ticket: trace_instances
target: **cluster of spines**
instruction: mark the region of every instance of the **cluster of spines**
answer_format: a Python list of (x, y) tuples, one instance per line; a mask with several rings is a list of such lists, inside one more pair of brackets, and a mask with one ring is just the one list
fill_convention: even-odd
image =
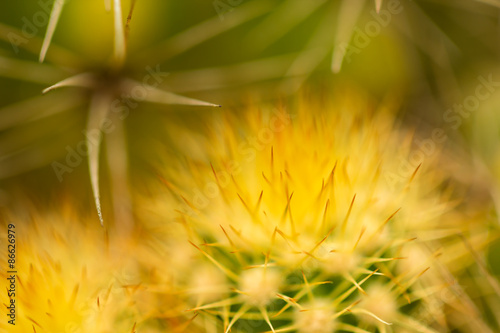
[[(307, 310), (300, 303), (306, 295), (313, 304), (316, 297), (312, 291), (317, 285), (332, 284), (331, 278), (338, 275), (345, 281), (332, 289), (332, 293), (337, 295), (333, 298), (323, 295), (328, 304), (332, 323), (336, 320), (342, 328), (356, 331), (353, 325), (341, 322), (340, 316), (345, 313), (353, 313), (374, 318), (382, 325), (391, 324), (371, 312), (358, 306), (362, 299), (352, 300), (356, 291), (367, 297), (367, 293), (361, 286), (375, 275), (385, 275), (394, 286), (397, 294), (410, 303), (410, 298), (407, 291), (428, 268), (423, 268), (420, 273), (405, 282), (395, 276), (388, 267), (375, 268), (376, 264), (406, 259), (399, 257), (384, 257), (388, 253), (395, 253), (394, 249), (416, 239), (395, 239), (374, 253), (375, 257), (359, 258), (356, 249), (366, 230), (363, 227), (348, 251), (339, 252), (333, 249), (329, 252), (342, 257), (326, 268), (330, 259), (319, 258), (316, 252), (334, 233), (345, 234), (351, 212), (355, 203), (356, 195), (352, 197), (343, 221), (337, 225), (327, 225), (327, 215), (331, 200), (327, 198), (324, 208), (315, 220), (322, 222), (317, 224), (316, 234), (324, 236), (309, 248), (303, 248), (300, 243), (300, 232), (296, 231), (292, 209), (293, 192), (289, 192), (289, 188), (284, 178), (293, 179), (288, 171), (284, 170), (277, 176), (266, 177), (265, 171), (260, 174), (268, 185), (273, 186), (273, 181), (283, 187), (285, 195), (280, 224), (289, 232), (276, 225), (269, 235), (268, 248), (266, 252), (260, 252), (261, 246), (256, 246), (231, 224), (226, 229), (220, 224), (219, 236), (213, 236), (218, 240), (214, 243), (191, 244), (221, 271), (234, 286), (228, 298), (211, 303), (193, 307), (191, 311), (215, 313), (223, 318), (224, 331), (228, 332), (239, 319), (255, 320), (258, 318), (267, 323), (272, 332), (301, 331), (300, 324), (292, 321), (288, 326), (276, 328), (271, 323), (275, 320), (280, 320), (280, 316), (294, 308), (301, 313), (315, 310)], [(261, 270), (264, 277), (269, 270), (278, 270), (283, 280), (294, 274), (300, 274), (303, 280), (301, 284), (285, 286), (269, 283), (274, 291), (267, 300), (251, 301), (257, 297), (250, 292), (238, 289), (247, 273), (252, 270)], [(249, 216), (250, 220), (267, 231), (262, 216), (266, 218), (268, 214), (259, 210), (265, 190), (261, 190), (252, 204), (239, 193), (227, 191), (221, 194), (225, 201), (234, 194)], [(334, 193), (335, 174), (337, 167), (336, 163), (327, 178), (323, 180), (318, 193), (319, 199), (327, 192)], [(294, 262), (284, 262), (282, 257), (274, 251), (277, 243), (277, 238), (281, 238), (282, 244), (291, 255), (297, 258)], [(317, 262), (316, 272), (312, 274), (313, 281), (309, 282), (306, 273), (300, 268), (308, 259)], [(398, 209), (380, 223), (371, 237), (376, 237), (397, 213)], [(265, 305), (275, 303), (277, 299), (285, 303), (278, 311), (269, 312)], [(274, 166), (274, 149), (271, 147), (270, 165), (272, 170)], [(215, 168), (210, 165), (214, 179), (219, 182)], [(241, 188), (233, 178), (235, 188)], [(253, 291), (262, 290), (263, 286), (258, 286)], [(287, 295), (283, 290), (293, 293)], [(226, 190), (220, 185), (221, 192)], [(243, 243), (240, 249), (237, 243)], [(258, 313), (252, 312), (255, 307)], [(382, 326), (377, 325), (382, 332)]]

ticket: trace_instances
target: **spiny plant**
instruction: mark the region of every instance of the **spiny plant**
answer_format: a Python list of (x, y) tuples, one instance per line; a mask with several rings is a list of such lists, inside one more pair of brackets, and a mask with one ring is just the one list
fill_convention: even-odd
[[(103, 220), (101, 209), (99, 183), (99, 157), (103, 134), (107, 136), (107, 148), (106, 153), (112, 179), (113, 196), (115, 201), (115, 217), (120, 220), (125, 229), (130, 222), (130, 194), (127, 185), (127, 158), (123, 120), (138, 102), (201, 106), (218, 106), (218, 105), (186, 97), (162, 90), (158, 86), (167, 74), (159, 70), (159, 65), (146, 67), (147, 71), (142, 81), (136, 80), (128, 74), (134, 70), (134, 63), (127, 63), (127, 48), (128, 34), (136, 1), (132, 1), (127, 16), (123, 16), (122, 1), (116, 0), (104, 0), (105, 9), (113, 12), (113, 51), (109, 62), (96, 67), (90, 60), (76, 56), (69, 51), (51, 44), (61, 14), (67, 1), (57, 0), (53, 5), (45, 36), (42, 40), (35, 36), (31, 41), (20, 41), (23, 31), (3, 25), (0, 26), (2, 38), (29, 52), (39, 53), (39, 62), (48, 61), (55, 65), (37, 64), (33, 62), (2, 56), (2, 61), (9, 65), (0, 72), (2, 76), (50, 86), (43, 90), (44, 96), (31, 99), (1, 109), (3, 131), (34, 121), (40, 121), (59, 113), (88, 105), (88, 116), (85, 142), (80, 142), (79, 147), (88, 158), (88, 164), (95, 203), (101, 224)], [(206, 23), (206, 33), (203, 37), (198, 34), (199, 29), (184, 32), (159, 48), (166, 48), (168, 56), (173, 56), (229, 29), (231, 27), (216, 27), (208, 28)], [(3, 172), (5, 177), (38, 167), (50, 162), (51, 154), (45, 154), (41, 157), (32, 158), (39, 153), (17, 151), (18, 147), (2, 152), (8, 157), (18, 158), (21, 163), (12, 162)], [(53, 169), (61, 180), (65, 173), (72, 172), (72, 168), (52, 160)], [(81, 94), (72, 92), (56, 94), (53, 91), (65, 87), (80, 87), (87, 93)], [(190, 45), (183, 45), (182, 51), (173, 47), (180, 40)], [(38, 115), (40, 105), (46, 109)], [(25, 163), (30, 159), (36, 162)], [(34, 44), (41, 45), (39, 49)], [(238, 25), (239, 21), (232, 23)]]
[[(16, 251), (14, 291), (10, 296), (4, 289), (0, 296), (2, 307), (12, 304), (10, 300), (14, 300), (15, 308), (14, 326), (3, 319), (0, 324), (1, 332), (23, 333), (28, 332), (97, 332), (101, 333), (114, 331), (135, 332), (135, 328), (143, 319), (143, 315), (136, 310), (137, 295), (141, 293), (137, 285), (141, 279), (139, 268), (135, 261), (131, 244), (122, 238), (110, 237), (100, 228), (96, 228), (95, 218), (76, 213), (74, 204), (64, 203), (59, 205), (56, 212), (49, 213), (24, 199), (22, 209), (11, 208), (8, 213), (2, 215), (3, 219), (1, 237), (7, 240), (7, 224), (14, 225)], [(2, 262), (7, 262), (7, 251), (2, 251), (1, 258)], [(1, 275), (3, 281), (11, 275), (2, 270)], [(10, 313), (4, 307), (1, 314)]]
[[(483, 249), (490, 240), (484, 215), (479, 211), (473, 216), (464, 213), (465, 199), (461, 194), (463, 185), (444, 171), (446, 160), (436, 145), (432, 154), (416, 164), (412, 132), (398, 127), (384, 105), (375, 111), (359, 97), (348, 93), (332, 99), (304, 98), (293, 111), (251, 108), (237, 116), (226, 113), (216, 115), (204, 145), (183, 143), (186, 154), (176, 166), (170, 158), (162, 180), (168, 191), (159, 195), (149, 210), (157, 217), (146, 223), (161, 241), (154, 242), (152, 257), (165, 258), (169, 264), (163, 271), (165, 281), (173, 281), (190, 305), (189, 311), (199, 315), (192, 321), (192, 327), (203, 327), (210, 321), (209, 331), (265, 332), (434, 332), (493, 332), (475, 302), (481, 303), (481, 295), (466, 292), (462, 286), (467, 274), (477, 274), (474, 251)], [(163, 218), (172, 214), (172, 207), (176, 207), (176, 220)], [(490, 287), (485, 293), (495, 293)]]
[[(1, 270), (0, 277), (9, 283), (0, 295), (0, 302), (3, 308), (2, 315), (9, 319), (0, 321), (0, 331), (16, 333), (35, 332), (107, 333), (111, 332), (144, 333), (166, 332), (183, 333), (191, 322), (185, 319), (185, 310), (188, 304), (175, 288), (172, 281), (165, 283), (165, 277), (161, 275), (161, 288), (153, 286), (159, 278), (158, 274), (167, 261), (150, 256), (150, 248), (153, 244), (151, 234), (141, 240), (108, 231), (97, 224), (93, 215), (79, 210), (78, 204), (60, 199), (56, 207), (41, 207), (24, 197), (22, 203), (1, 211), (0, 237), (8, 240), (7, 229), (13, 231), (15, 251), (14, 276), (12, 271)], [(1, 262), (7, 263), (9, 252), (3, 251), (0, 255)], [(206, 332), (192, 327), (189, 332)], [(11, 303), (16, 307), (10, 310)]]
[[(455, 1), (353, 0), (331, 1), (327, 0), (306, 2), (297, 0), (275, 1), (273, 10), (266, 12), (262, 19), (251, 28), (245, 39), (248, 51), (258, 56), (271, 54), (276, 58), (276, 52), (287, 50), (292, 60), (282, 58), (281, 63), (285, 65), (284, 73), (281, 88), (285, 92), (295, 92), (314, 74), (325, 70), (328, 63), (332, 73), (339, 74), (348, 62), (347, 71), (349, 75), (356, 76), (360, 72), (391, 76), (401, 76), (393, 79), (405, 84), (408, 77), (420, 81), (427, 89), (440, 91), (434, 84), (454, 94), (460, 93), (457, 85), (461, 70), (475, 61), (473, 57), (469, 57), (469, 49), (481, 48), (483, 43), (487, 43), (487, 26), (493, 29), (495, 22), (490, 10), (498, 3), (487, 1)], [(462, 37), (472, 33), (479, 42), (473, 46), (468, 39)], [(480, 33), (475, 31), (473, 22), (482, 22), (484, 26)], [(386, 78), (376, 77), (381, 83)], [(238, 6), (234, 11), (245, 10)], [(440, 78), (436, 82), (432, 82), (434, 77)], [(267, 63), (263, 62), (261, 68), (265, 68)], [(484, 54), (492, 51), (484, 49)], [(447, 95), (439, 96), (446, 99)], [(408, 87), (411, 91), (415, 87)]]
[[(141, 330), (145, 332), (215, 332), (222, 331), (361, 332), (444, 332), (452, 330), (491, 332), (499, 325), (489, 328), (482, 310), (499, 306), (495, 295), (479, 276), (485, 272), (476, 266), (479, 251), (488, 243), (488, 232), (481, 212), (471, 217), (462, 210), (469, 205), (460, 195), (460, 185), (442, 169), (448, 160), (437, 152), (436, 142), (425, 142), (424, 149), (434, 152), (420, 164), (413, 153), (410, 135), (394, 126), (392, 117), (381, 110), (371, 113), (358, 96), (349, 95), (335, 106), (306, 99), (295, 114), (262, 112), (254, 108), (242, 115), (220, 114), (221, 120), (210, 124), (208, 141), (185, 140), (186, 160), (175, 169), (177, 154), (160, 168), (166, 169), (163, 179), (169, 193), (155, 196), (154, 214), (159, 214), (161, 224), (145, 220), (139, 230), (148, 248), (139, 247), (131, 260), (134, 274), (139, 271), (148, 276), (115, 283), (116, 265), (126, 255), (105, 256), (106, 268), (94, 259), (103, 257), (99, 247), (80, 241), (87, 232), (76, 227), (77, 236), (68, 234), (68, 225), (56, 218), (37, 218), (35, 233), (22, 228), (23, 255), (32, 265), (22, 267), (23, 304), (29, 311), (19, 331), (57, 331), (67, 329), (70, 320), (82, 331)], [(38, 64), (2, 55), (1, 76), (43, 84), (47, 94), (3, 109), (0, 125), (4, 129), (90, 104), (87, 125), (90, 176), (99, 216), (99, 150), (107, 116), (120, 118), (108, 106), (117, 100), (125, 104), (141, 100), (166, 104), (215, 105), (147, 86), (146, 94), (123, 100), (123, 95), (137, 95), (143, 86), (128, 73), (136, 67), (136, 58), (147, 64), (163, 62), (264, 13), (283, 14), (282, 7), (268, 12), (271, 1), (253, 1), (228, 16), (223, 25), (217, 16), (182, 32), (131, 60), (127, 55), (127, 32), (136, 1), (132, 1), (128, 17), (123, 16), (121, 0), (102, 2), (113, 13), (114, 35), (111, 61), (97, 66), (50, 43), (66, 1), (55, 1), (45, 37), (20, 46), (55, 65)], [(184, 88), (189, 89), (194, 77), (215, 86), (285, 77), (308, 76), (331, 49), (331, 42), (291, 59), (291, 67), (280, 57), (185, 73)], [(126, 185), (127, 168), (122, 121), (116, 121), (114, 132), (107, 137), (107, 152), (112, 177), (113, 195), (121, 208), (131, 205)], [(342, 2), (338, 34), (351, 30), (362, 1)], [(307, 2), (288, 1), (282, 6), (290, 6), (303, 17), (315, 9)], [(88, 281), (83, 273), (85, 265), (99, 271), (102, 280)], [(18, 30), (0, 24), (1, 39)], [(54, 90), (71, 86), (81, 87), (85, 94)], [(327, 30), (322, 30), (308, 46), (314, 47)], [(18, 172), (17, 165), (7, 164), (6, 174)], [(41, 279), (48, 281), (43, 291), (34, 284)], [(116, 213), (115, 217), (125, 226), (126, 214)], [(14, 151), (24, 153), (21, 140), (15, 143)], [(39, 256), (36, 249), (48, 248), (47, 255)], [(129, 244), (115, 244), (112, 249), (128, 248)], [(43, 156), (35, 161), (36, 166), (45, 163)], [(318, 9), (335, 3), (323, 1)], [(9, 218), (21, 224), (20, 216)], [(84, 240), (97, 238), (92, 232)], [(46, 111), (38, 114), (41, 102)], [(70, 254), (80, 258), (75, 264)], [(180, 133), (170, 128), (169, 135)]]
[[(56, 114), (88, 104), (94, 111), (88, 113), (87, 132), (96, 134), (86, 143), (90, 150), (89, 163), (92, 188), (96, 200), (97, 212), (101, 215), (98, 171), (101, 136), (97, 134), (97, 127), (111, 115), (116, 118), (105, 105), (120, 100), (126, 104), (123, 108), (113, 108), (114, 111), (124, 110), (135, 104), (136, 100), (167, 104), (214, 105), (186, 98), (148, 86), (148, 92), (144, 97), (140, 93), (142, 86), (138, 80), (132, 80), (129, 72), (137, 69), (137, 63), (158, 64), (167, 61), (217, 36), (260, 17), (265, 17), (249, 36), (250, 46), (254, 49), (259, 49), (273, 43), (295, 26), (322, 8), (326, 16), (324, 26), (318, 27), (318, 33), (307, 33), (310, 37), (304, 52), (297, 57), (279, 56), (214, 68), (205, 68), (172, 75), (171, 82), (179, 91), (190, 91), (199, 89), (228, 86), (279, 78), (294, 78), (294, 88), (299, 87), (325, 57), (332, 52), (332, 68), (339, 70), (346, 52), (345, 46), (353, 43), (353, 33), (363, 9), (372, 10), (372, 6), (366, 6), (365, 1), (322, 1), (315, 3), (287, 0), (275, 9), (269, 1), (252, 1), (241, 5), (221, 20), (216, 15), (154, 46), (132, 55), (132, 61), (127, 61), (127, 38), (136, 1), (131, 1), (129, 11), (122, 10), (122, 1), (103, 0), (102, 10), (112, 11), (114, 41), (111, 60), (98, 67), (64, 49), (51, 44), (60, 16), (64, 12), (67, 0), (54, 1), (48, 25), (43, 39), (35, 37), (27, 43), (16, 40), (11, 36), (23, 36), (22, 31), (0, 24), (0, 37), (10, 43), (17, 42), (16, 46), (36, 54), (41, 62), (46, 59), (55, 66), (38, 64), (8, 56), (2, 56), (2, 60), (6, 65), (0, 72), (2, 76), (50, 86), (43, 91), (51, 94), (5, 107), (0, 112), (2, 116), (0, 129), (8, 130), (33, 120), (42, 121)], [(111, 170), (112, 186), (116, 204), (124, 209), (114, 208), (119, 220), (126, 221), (130, 204), (130, 197), (126, 186), (116, 185), (126, 183), (126, 154), (122, 121), (112, 121), (116, 127), (109, 136), (107, 154)], [(8, 137), (10, 143), (2, 154), (8, 158), (9, 164), (2, 173), (4, 178), (54, 161), (56, 155), (45, 152), (41, 154), (25, 148), (19, 134)], [(411, 22), (417, 21), (439, 39), (448, 41), (445, 45), (452, 45), (447, 36), (415, 4), (407, 4), (412, 7), (408, 17), (415, 17)], [(437, 40), (418, 39), (414, 42), (434, 59), (444, 59), (433, 54)], [(71, 92), (55, 93), (54, 89), (67, 86), (77, 86), (92, 93), (84, 96)], [(381, 15), (389, 10), (383, 6), (393, 6), (392, 2), (375, 1), (376, 9)], [(55, 167), (60, 175), (69, 172), (70, 168), (56, 163)], [(47, 126), (41, 135), (53, 132), (53, 126)], [(269, 28), (278, 18), (281, 23), (277, 27)], [(402, 20), (397, 20), (399, 26), (409, 29)], [(449, 67), (450, 62), (445, 59), (441, 67)], [(38, 114), (40, 102), (46, 111)], [(337, 27), (332, 38), (332, 24)], [(144, 66), (138, 70), (144, 72)], [(202, 82), (196, 86), (195, 81)]]

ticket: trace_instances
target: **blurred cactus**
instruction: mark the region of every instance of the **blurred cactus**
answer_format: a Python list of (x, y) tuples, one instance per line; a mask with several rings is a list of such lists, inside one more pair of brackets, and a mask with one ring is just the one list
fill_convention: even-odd
[[(396, 125), (386, 110), (373, 110), (358, 97), (347, 94), (321, 103), (315, 98), (304, 98), (291, 113), (267, 108), (263, 111), (252, 108), (236, 117), (227, 113), (214, 117), (215, 121), (208, 126), (208, 136), (201, 149), (205, 154), (190, 154), (191, 147), (184, 145), (186, 154), (176, 172), (171, 160), (165, 171), (165, 183), (172, 199), (158, 199), (151, 209), (160, 216), (169, 216), (176, 205), (177, 219), (160, 228), (169, 228), (175, 240), (188, 238), (193, 247), (189, 255), (184, 245), (178, 245), (190, 266), (203, 267), (209, 264), (218, 269), (218, 275), (206, 275), (205, 286), (218, 285), (205, 301), (202, 291), (191, 310), (209, 318), (221, 318), (218, 330), (296, 332), (333, 332), (338, 330), (353, 332), (421, 332), (478, 331), (493, 332), (474, 302), (477, 294), (466, 294), (460, 283), (466, 272), (474, 271), (474, 255), (459, 235), (464, 234), (473, 249), (483, 249), (489, 238), (484, 214), (479, 209), (473, 218), (457, 209), (458, 203), (465, 204), (465, 198), (456, 197), (461, 184), (441, 170), (448, 159), (437, 151), (408, 174), (401, 173), (401, 165), (412, 157), (412, 135)], [(190, 295), (197, 290), (188, 279), (179, 279), (181, 286)], [(467, 322), (459, 319), (468, 314)], [(166, 255), (160, 244), (158, 251)]]
[[(139, 272), (131, 255), (129, 243), (113, 238), (110, 242), (102, 231), (88, 227), (95, 224), (95, 218), (84, 218), (80, 215), (75, 214), (75, 206), (64, 204), (58, 207), (59, 213), (46, 213), (44, 209), (37, 209), (25, 199), (21, 212), (12, 208), (12, 215), (4, 215), (3, 218), (15, 227), (16, 243), (16, 278), (13, 298), (16, 306), (14, 325), (9, 324), (6, 319), (0, 322), (0, 330), (7, 332), (109, 332), (117, 329), (130, 332), (140, 317), (130, 306), (134, 300), (134, 293), (130, 286), (139, 282)], [(6, 305), (11, 303), (6, 292), (1, 292), (1, 303)], [(7, 225), (3, 224), (1, 237), (6, 240)], [(4, 250), (1, 255), (2, 263), (8, 262)], [(10, 276), (8, 272), (2, 271), (2, 281)]]
[[(496, 1), (319, 0), (173, 1), (100, 0), (92, 1), (44, 0), (3, 4), (0, 13), (0, 160), (0, 207), (9, 207), (3, 217), (19, 229), (18, 324), (12, 332), (270, 332), (428, 332), (495, 332), (499, 330), (500, 287), (496, 275), (500, 265), (494, 256), (500, 193), (496, 86), (497, 49), (498, 7)], [(455, 107), (469, 101), (477, 78), (491, 82), (475, 113)], [(104, 230), (89, 213), (89, 197), (93, 197)], [(203, 100), (232, 106), (224, 110), (190, 106), (219, 106)], [(82, 205), (58, 199), (71, 193)], [(86, 163), (90, 172), (73, 172)], [(45, 205), (56, 197), (61, 205)], [(0, 329), (12, 330), (3, 320)], [(32, 200), (18, 193), (31, 192)], [(10, 302), (4, 293), (2, 303)]]

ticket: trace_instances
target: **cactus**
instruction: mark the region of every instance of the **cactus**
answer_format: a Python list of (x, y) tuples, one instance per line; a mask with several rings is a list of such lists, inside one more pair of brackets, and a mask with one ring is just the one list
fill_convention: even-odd
[[(0, 18), (0, 68), (1, 84), (7, 87), (0, 111), (0, 181), (0, 207), (7, 208), (2, 226), (16, 225), (18, 246), (16, 279), (2, 271), (2, 279), (16, 281), (16, 297), (2, 293), (0, 299), (6, 305), (17, 301), (17, 325), (0, 321), (0, 330), (11, 332), (176, 332), (294, 332), (298, 333), (363, 332), (494, 332), (499, 330), (500, 287), (484, 256), (494, 257), (492, 242), (498, 238), (498, 182), (498, 153), (491, 144), (497, 131), (488, 112), (474, 115), (467, 127), (487, 163), (470, 163), (468, 154), (461, 152), (449, 123), (435, 127), (428, 138), (413, 120), (440, 117), (444, 106), (455, 103), (456, 83), (466, 71), (477, 64), (490, 44), (487, 37), (496, 19), (491, 13), (492, 1), (465, 1), (450, 5), (449, 21), (436, 21), (443, 9), (440, 2), (332, 0), (176, 1), (96, 0), (44, 0), (31, 4), (37, 11), (33, 18), (47, 17), (43, 28), (23, 16), (22, 27), (12, 27), (13, 18)], [(138, 147), (155, 171), (154, 181), (138, 176), (135, 183), (128, 183), (130, 170), (126, 130), (144, 130), (140, 124), (123, 124), (132, 109), (152, 111), (158, 105), (219, 106), (202, 100), (225, 101), (233, 107), (170, 115), (165, 123), (150, 113), (148, 126), (162, 129), (152, 147)], [(71, 172), (85, 160), (90, 177), (83, 177), (97, 209), (90, 210), (80, 187), (70, 193), (59, 188), (63, 175)], [(18, 194), (17, 189), (32, 191), (31, 177), (42, 168), (32, 200)], [(110, 182), (99, 181), (103, 146)], [(37, 203), (54, 190), (58, 206)], [(477, 22), (474, 41), (459, 35)], [(101, 203), (101, 188), (112, 195), (113, 204)], [(57, 147), (68, 139), (65, 158)], [(379, 98), (362, 94), (367, 85)], [(455, 26), (464, 11), (470, 20)], [(498, 85), (491, 74), (489, 92)], [(459, 59), (457, 50), (472, 52)], [(79, 204), (61, 197), (78, 197)], [(0, 261), (7, 262), (5, 252), (0, 252)], [(45, 180), (46, 168), (54, 179)], [(354, 79), (358, 84), (342, 88)], [(8, 239), (2, 228), (0, 239)], [(327, 72), (328, 78), (315, 80)]]
[[(199, 296), (190, 310), (211, 319), (219, 318), (218, 331), (265, 332), (402, 332), (447, 332), (457, 328), (460, 332), (491, 331), (473, 301), (474, 295), (467, 295), (460, 284), (461, 278), (474, 264), (473, 256), (460, 235), (465, 235), (473, 248), (482, 249), (490, 238), (480, 217), (471, 218), (456, 207), (464, 198), (455, 196), (462, 184), (442, 170), (449, 161), (434, 141), (434, 152), (412, 168), (402, 172), (401, 163), (415, 163), (412, 156), (423, 148), (412, 147), (412, 132), (397, 125), (385, 109), (376, 110), (357, 96), (348, 93), (322, 102), (315, 97), (303, 98), (290, 113), (268, 107), (263, 110), (251, 108), (237, 116), (225, 114), (215, 117), (202, 149), (206, 155), (190, 157), (190, 145), (183, 145), (187, 153), (176, 168), (171, 159), (164, 175), (171, 199), (158, 201), (151, 209), (161, 216), (170, 215), (174, 206), (177, 218), (164, 227), (181, 243), (187, 238), (192, 245), (191, 254), (183, 254), (190, 267), (183, 273), (171, 268), (179, 277), (180, 289)], [(218, 271), (206, 276), (205, 286), (217, 285), (209, 299), (181, 275), (196, 273), (197, 268), (208, 264)], [(468, 312), (468, 322), (453, 321)], [(178, 248), (187, 251), (185, 244)]]
[[(16, 243), (15, 284), (15, 295), (8, 296), (7, 292), (2, 292), (0, 296), (2, 304), (8, 305), (11, 299), (15, 300), (16, 314), (13, 325), (4, 320), (0, 321), (0, 330), (13, 333), (30, 332), (107, 332), (117, 330), (130, 333), (140, 318), (132, 306), (136, 294), (132, 285), (139, 284), (140, 276), (134, 258), (129, 251), (133, 248), (129, 242), (109, 236), (101, 230), (90, 227), (95, 224), (95, 219), (84, 214), (75, 214), (75, 205), (66, 202), (61, 205), (58, 213), (51, 213), (42, 208), (31, 205), (25, 200), (25, 206), (19, 210), (12, 208), (10, 214), (2, 216), (11, 224), (15, 226)], [(8, 228), (2, 224), (2, 238), (6, 239), (4, 231)], [(1, 255), (2, 262), (7, 262), (4, 250)], [(2, 271), (2, 280), (9, 276), (8, 272)]]

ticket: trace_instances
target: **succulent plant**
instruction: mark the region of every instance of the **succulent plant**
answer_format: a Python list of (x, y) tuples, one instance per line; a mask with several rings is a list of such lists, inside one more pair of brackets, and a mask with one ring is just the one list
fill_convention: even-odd
[[(500, 290), (497, 258), (499, 189), (496, 104), (497, 87), (496, 74), (497, 50), (490, 44), (497, 28), (496, 1), (292, 0), (139, 1), (135, 0), (42, 0), (24, 4), (8, 3), (0, 15), (0, 160), (1, 239), (10, 239), (8, 228), (17, 230), (16, 277), (2, 271), (0, 277), (16, 285), (16, 295), (1, 293), (1, 304), (17, 303), (17, 325), (1, 320), (0, 329), (10, 332), (209, 332), (386, 333), (427, 332), (495, 332), (500, 330)], [(489, 94), (472, 113), (454, 107), (471, 99), (460, 88), (478, 78)], [(90, 171), (60, 182), (85, 161)], [(204, 99), (230, 105), (226, 108), (192, 110), (190, 106), (219, 106)], [(156, 110), (181, 111), (158, 117)], [(5, 263), (10, 254), (0, 251), (0, 260)], [(85, 202), (87, 191), (95, 202)]]
[[(11, 304), (10, 299), (15, 301), (15, 316), (12, 324), (3, 319), (0, 324), (0, 329), (10, 332), (107, 332), (115, 330), (132, 331), (135, 324), (140, 318), (131, 306), (134, 302), (134, 294), (132, 286), (139, 282), (139, 272), (130, 251), (131, 247), (127, 241), (106, 235), (101, 228), (88, 227), (95, 224), (95, 219), (90, 216), (76, 215), (74, 205), (65, 204), (65, 208), (60, 206), (57, 213), (49, 213), (44, 209), (37, 208), (26, 200), (21, 212), (13, 208), (10, 214), (2, 216), (15, 229), (15, 279), (12, 296), (5, 292), (1, 292), (1, 302), (6, 306)], [(2, 238), (6, 238), (7, 225), (2, 225)], [(12, 275), (8, 272), (2, 271), (2, 281)], [(4, 250), (1, 255), (2, 262), (8, 262)], [(71, 228), (66, 227), (71, 224)]]
[[(399, 127), (385, 109), (375, 110), (354, 94), (334, 98), (322, 100), (316, 96), (303, 98), (291, 112), (267, 107), (262, 110), (251, 108), (236, 115), (223, 113), (208, 126), (208, 139), (192, 146), (183, 144), (186, 154), (175, 168), (170, 158), (164, 177), (169, 195), (162, 195), (150, 209), (160, 216), (157, 228), (168, 230), (180, 245), (158, 246), (156, 252), (167, 257), (172, 250), (185, 259), (187, 273), (168, 265), (185, 293), (199, 297), (190, 310), (200, 314), (198, 318), (219, 318), (218, 331), (275, 332), (403, 332), (491, 331), (473, 300), (475, 294), (467, 295), (460, 284), (461, 279), (475, 264), (470, 248), (483, 249), (489, 239), (484, 215), (479, 211), (472, 216), (464, 212), (465, 198), (459, 195), (462, 184), (443, 170), (450, 157), (442, 154), (438, 142), (422, 140), (420, 146), (412, 147), (412, 132)], [(217, 270), (199, 277), (203, 282), (194, 284), (185, 276), (208, 264)], [(176, 212), (176, 220), (165, 220), (160, 217), (172, 215), (173, 206)], [(191, 253), (186, 248), (186, 237), (193, 247)], [(199, 285), (207, 286), (206, 292), (200, 290)], [(467, 313), (467, 322), (460, 320)], [(205, 292), (211, 296), (204, 300)]]
[[(127, 153), (123, 122), (128, 116), (131, 110), (137, 107), (138, 102), (148, 102), (164, 104), (205, 106), (220, 106), (214, 104), (178, 95), (158, 88), (169, 74), (161, 69), (159, 64), (145, 66), (145, 73), (140, 81), (130, 78), (128, 73), (130, 69), (126, 67), (127, 39), (133, 12), (135, 5), (135, 0), (130, 5), (130, 11), (124, 24), (121, 1), (104, 1), (106, 9), (113, 11), (113, 52), (110, 61), (94, 69), (92, 63), (85, 64), (87, 59), (78, 59), (76, 56), (68, 59), (77, 59), (70, 70), (66, 68), (56, 68), (28, 63), (19, 63), (6, 57), (5, 61), (15, 65), (6, 72), (16, 79), (32, 81), (38, 74), (21, 70), (22, 66), (31, 66), (34, 71), (43, 71), (47, 76), (37, 83), (51, 81), (53, 77), (68, 76), (58, 82), (52, 82), (50, 86), (43, 90), (44, 94), (63, 87), (78, 87), (88, 91), (88, 118), (84, 138), (74, 147), (67, 146), (66, 164), (53, 160), (51, 164), (60, 183), (65, 174), (73, 172), (75, 166), (79, 165), (83, 158), (87, 156), (92, 189), (99, 218), (103, 225), (99, 185), (99, 167), (101, 142), (105, 134), (108, 138), (108, 161), (112, 177), (112, 186), (115, 197), (115, 218), (120, 221), (123, 229), (131, 229), (130, 196), (128, 186), (123, 184), (128, 182), (127, 169)], [(58, 0), (53, 3), (47, 28), (38, 60), (42, 63), (46, 58), (59, 18), (66, 1)], [(30, 107), (22, 104), (4, 110), (4, 120), (9, 128), (21, 122), (30, 120), (31, 114), (19, 116), (15, 112), (22, 108), (22, 113), (32, 113), (24, 111)], [(81, 95), (67, 101), (59, 95), (49, 106), (48, 114), (37, 118), (49, 116), (66, 110), (55, 104), (61, 100), (70, 109), (83, 104)], [(3, 30), (11, 30), (3, 37), (10, 41), (14, 50), (31, 45), (25, 37), (25, 26), (20, 33), (6, 27)], [(57, 61), (71, 53), (57, 50), (54, 57), (49, 59), (61, 67), (67, 65)], [(7, 175), (19, 172), (19, 170), (4, 170)], [(45, 100), (41, 98), (36, 98), (31, 105)], [(72, 74), (62, 74), (68, 71)], [(28, 26), (33, 24), (28, 21)], [(40, 165), (35, 162), (35, 167)]]

